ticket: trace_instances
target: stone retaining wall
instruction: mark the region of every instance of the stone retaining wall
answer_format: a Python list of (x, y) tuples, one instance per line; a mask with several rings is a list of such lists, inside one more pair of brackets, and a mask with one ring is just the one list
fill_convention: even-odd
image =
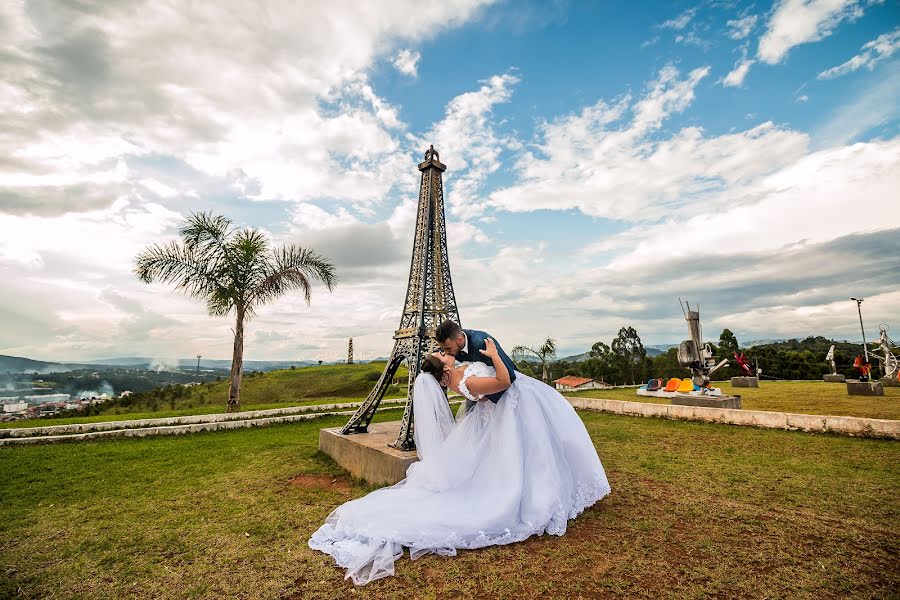
[[(253, 419), (355, 408), (360, 406), (361, 402), (311, 405), (232, 413), (222, 413), (160, 418), (96, 422), (23, 428), (0, 428), (0, 441), (4, 438), (60, 435), (122, 429), (128, 429), (234, 421)], [(390, 406), (404, 404), (406, 398), (382, 400), (381, 404)]]
[(575, 409), (591, 410), (635, 416), (659, 417), (736, 425), (747, 425), (759, 427), (826, 433), (833, 433), (852, 436), (894, 439), (900, 439), (900, 420), (893, 420), (838, 416), (832, 416), (764, 411), (713, 408), (636, 402), (605, 399), (566, 397)]

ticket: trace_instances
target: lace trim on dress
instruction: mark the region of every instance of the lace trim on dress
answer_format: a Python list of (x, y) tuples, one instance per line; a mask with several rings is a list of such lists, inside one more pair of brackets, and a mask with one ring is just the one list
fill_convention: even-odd
[[(465, 397), (472, 401), (476, 401), (483, 396), (477, 396), (471, 393), (465, 383), (468, 378), (472, 376), (488, 376), (491, 368), (480, 362), (473, 362), (468, 365), (465, 370), (462, 378), (459, 384), (460, 392), (462, 392)], [(477, 371), (481, 371), (481, 373), (475, 372)]]

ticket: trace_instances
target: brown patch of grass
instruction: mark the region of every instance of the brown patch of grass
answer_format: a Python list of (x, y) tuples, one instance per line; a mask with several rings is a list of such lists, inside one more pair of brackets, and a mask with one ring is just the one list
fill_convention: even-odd
[(347, 478), (305, 473), (293, 476), (289, 480), (289, 485), (307, 488), (334, 491), (344, 494), (349, 494), (351, 490), (351, 486)]

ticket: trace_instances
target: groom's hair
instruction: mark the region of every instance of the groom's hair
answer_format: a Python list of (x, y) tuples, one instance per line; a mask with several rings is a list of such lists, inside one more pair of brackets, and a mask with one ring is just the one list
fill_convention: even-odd
[(435, 337), (440, 344), (448, 339), (457, 337), (462, 334), (462, 329), (458, 323), (448, 320), (441, 323), (436, 330)]

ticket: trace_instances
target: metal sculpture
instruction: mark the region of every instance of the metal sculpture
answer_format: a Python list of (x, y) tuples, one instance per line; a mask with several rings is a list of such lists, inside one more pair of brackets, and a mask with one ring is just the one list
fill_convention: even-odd
[(699, 306), (694, 310), (690, 309), (688, 302), (684, 301), (683, 306), (680, 298), (678, 299), (688, 324), (689, 332), (691, 339), (683, 341), (679, 346), (677, 354), (679, 364), (691, 371), (693, 384), (702, 389), (708, 388), (711, 374), (720, 368), (728, 365), (728, 360), (724, 359), (717, 364), (709, 345), (703, 343), (700, 322)]
[(834, 354), (835, 346), (836, 345), (832, 344), (825, 358), (825, 361), (830, 363), (832, 371), (832, 375), (837, 375), (836, 366), (834, 360)]
[(413, 383), (424, 355), (436, 349), (434, 338), (436, 326), (445, 320), (460, 321), (449, 269), (442, 183), (442, 174), (447, 167), (439, 161), (439, 153), (431, 146), (425, 153), (425, 160), (417, 166), (421, 176), (416, 227), (406, 299), (399, 326), (394, 335), (394, 346), (384, 371), (367, 398), (340, 432), (344, 434), (364, 433), (401, 363), (406, 361), (409, 371), (407, 400), (398, 437), (391, 446), (403, 450), (414, 450), (412, 404)]
[(348, 364), (354, 364), (353, 355), (353, 339), (349, 337), (347, 365)]
[(891, 380), (898, 379), (900, 370), (897, 356), (893, 354), (893, 348), (898, 347), (887, 334), (889, 327), (883, 323), (879, 325), (880, 333), (880, 340), (876, 343), (883, 354), (882, 356), (872, 353), (873, 357), (880, 362), (885, 377)]
[(748, 377), (753, 376), (752, 372), (750, 368), (748, 359), (742, 351), (740, 354), (734, 351), (734, 357), (736, 361), (742, 372), (742, 375)]

